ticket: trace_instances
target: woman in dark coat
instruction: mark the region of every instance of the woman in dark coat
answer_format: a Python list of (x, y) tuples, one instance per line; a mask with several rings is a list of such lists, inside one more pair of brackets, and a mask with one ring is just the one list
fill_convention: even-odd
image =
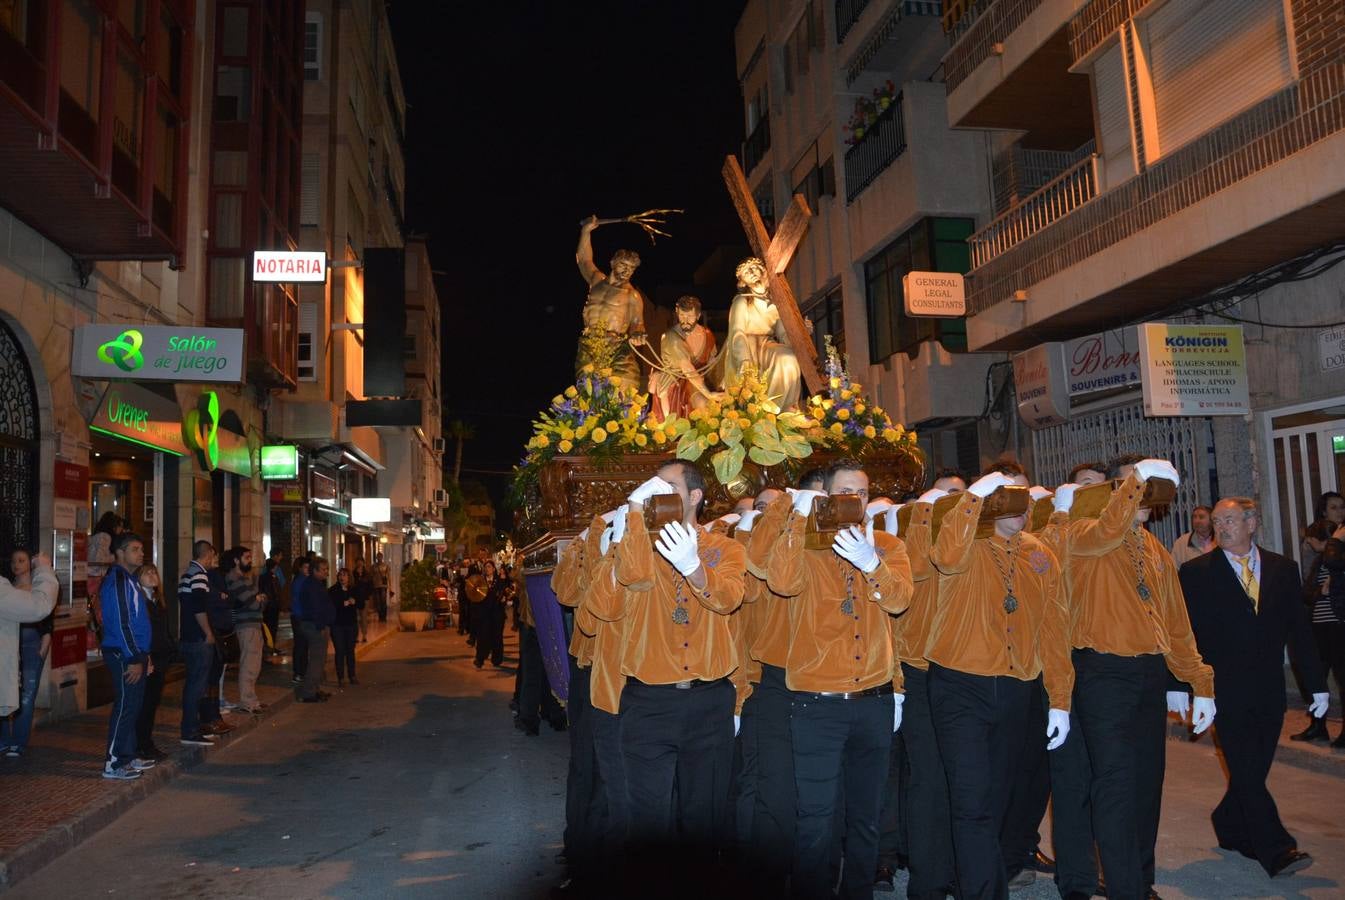
[(146, 563), (134, 573), (149, 601), (147, 606), (151, 625), (150, 657), (152, 664), (146, 678), (145, 692), (136, 727), (138, 755), (142, 759), (161, 760), (167, 756), (153, 742), (153, 729), (164, 686), (166, 673), (174, 654), (174, 645), (168, 629), (167, 609), (159, 571), (155, 565)]
[(499, 668), (503, 661), (503, 634), (505, 611), (505, 597), (508, 586), (507, 580), (499, 576), (493, 561), (487, 561), (484, 566), (483, 574), (486, 584), (486, 597), (472, 610), (473, 626), (476, 631), (476, 647), (475, 666), (481, 669), (488, 655), (493, 665)]
[(355, 648), (361, 605), (353, 594), (351, 572), (343, 567), (337, 574), (337, 584), (330, 589), (329, 594), (335, 610), (335, 621), (331, 629), (332, 642), (334, 648), (335, 666), (338, 688), (342, 688), (348, 675), (349, 684), (355, 685), (359, 683), (355, 674)]

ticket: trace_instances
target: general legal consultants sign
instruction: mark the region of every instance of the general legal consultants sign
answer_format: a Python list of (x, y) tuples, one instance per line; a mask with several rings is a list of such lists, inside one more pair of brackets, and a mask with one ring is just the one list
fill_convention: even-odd
[(244, 333), (242, 329), (137, 325), (85, 325), (75, 329), (72, 358), (72, 372), (75, 376), (94, 379), (130, 379), (138, 381), (199, 382), (221, 383), (242, 382), (245, 376), (244, 353)]

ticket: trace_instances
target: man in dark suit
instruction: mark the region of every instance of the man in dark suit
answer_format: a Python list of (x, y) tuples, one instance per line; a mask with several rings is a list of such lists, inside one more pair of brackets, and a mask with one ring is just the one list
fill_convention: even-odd
[(1200, 655), (1213, 667), (1220, 712), (1216, 732), (1229, 774), (1228, 790), (1211, 816), (1219, 846), (1257, 860), (1270, 876), (1293, 873), (1309, 866), (1313, 860), (1284, 828), (1266, 783), (1287, 708), (1282, 656), (1287, 642), (1313, 695), (1312, 715), (1323, 716), (1329, 698), (1301, 596), (1299, 569), (1292, 560), (1257, 546), (1252, 540), (1260, 521), (1254, 500), (1237, 497), (1220, 500), (1212, 516), (1218, 548), (1182, 565), (1180, 578)]

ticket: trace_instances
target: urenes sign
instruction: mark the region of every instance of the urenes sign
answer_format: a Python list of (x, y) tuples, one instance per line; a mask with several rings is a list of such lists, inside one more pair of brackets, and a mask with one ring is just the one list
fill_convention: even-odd
[(187, 450), (182, 437), (181, 414), (177, 403), (134, 384), (113, 384), (106, 390), (90, 425), (91, 430), (111, 435), (178, 456), (184, 456)]
[(288, 282), (321, 283), (326, 281), (327, 260), (325, 252), (295, 251), (255, 251), (253, 256), (252, 277), (253, 282)]

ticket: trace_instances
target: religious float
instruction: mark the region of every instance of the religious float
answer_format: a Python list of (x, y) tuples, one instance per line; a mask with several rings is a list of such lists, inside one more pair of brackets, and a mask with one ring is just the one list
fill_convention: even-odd
[[(610, 275), (599, 271), (593, 261), (589, 233), (600, 225), (615, 221), (637, 224), (653, 238), (665, 209), (617, 219), (591, 218), (582, 223), (577, 262), (590, 288), (576, 363), (576, 377), (538, 417), (513, 483), (514, 534), (552, 690), (564, 702), (568, 692), (567, 646), (570, 625), (550, 589), (550, 576), (562, 549), (598, 515), (616, 508), (663, 463), (675, 458), (696, 462), (705, 476), (708, 493), (703, 525), (730, 511), (741, 498), (755, 496), (766, 487), (792, 487), (802, 473), (850, 456), (861, 460), (870, 478), (870, 496), (898, 499), (923, 485), (925, 462), (913, 432), (894, 422), (851, 375), (828, 337), (824, 367), (819, 367), (813, 343), (783, 273), (811, 215), (802, 196), (797, 194), (773, 236), (766, 231), (735, 158), (728, 158), (723, 174), (756, 255), (739, 264), (727, 339), (713, 360), (697, 338), (699, 305), (678, 303), (679, 321), (655, 349), (645, 337), (640, 311), (643, 299), (630, 281), (640, 257), (625, 249), (612, 256)], [(660, 376), (648, 382), (655, 388), (679, 378), (687, 387), (670, 409), (666, 396), (651, 404), (636, 359)], [(722, 373), (716, 389), (705, 382), (715, 364)]]

